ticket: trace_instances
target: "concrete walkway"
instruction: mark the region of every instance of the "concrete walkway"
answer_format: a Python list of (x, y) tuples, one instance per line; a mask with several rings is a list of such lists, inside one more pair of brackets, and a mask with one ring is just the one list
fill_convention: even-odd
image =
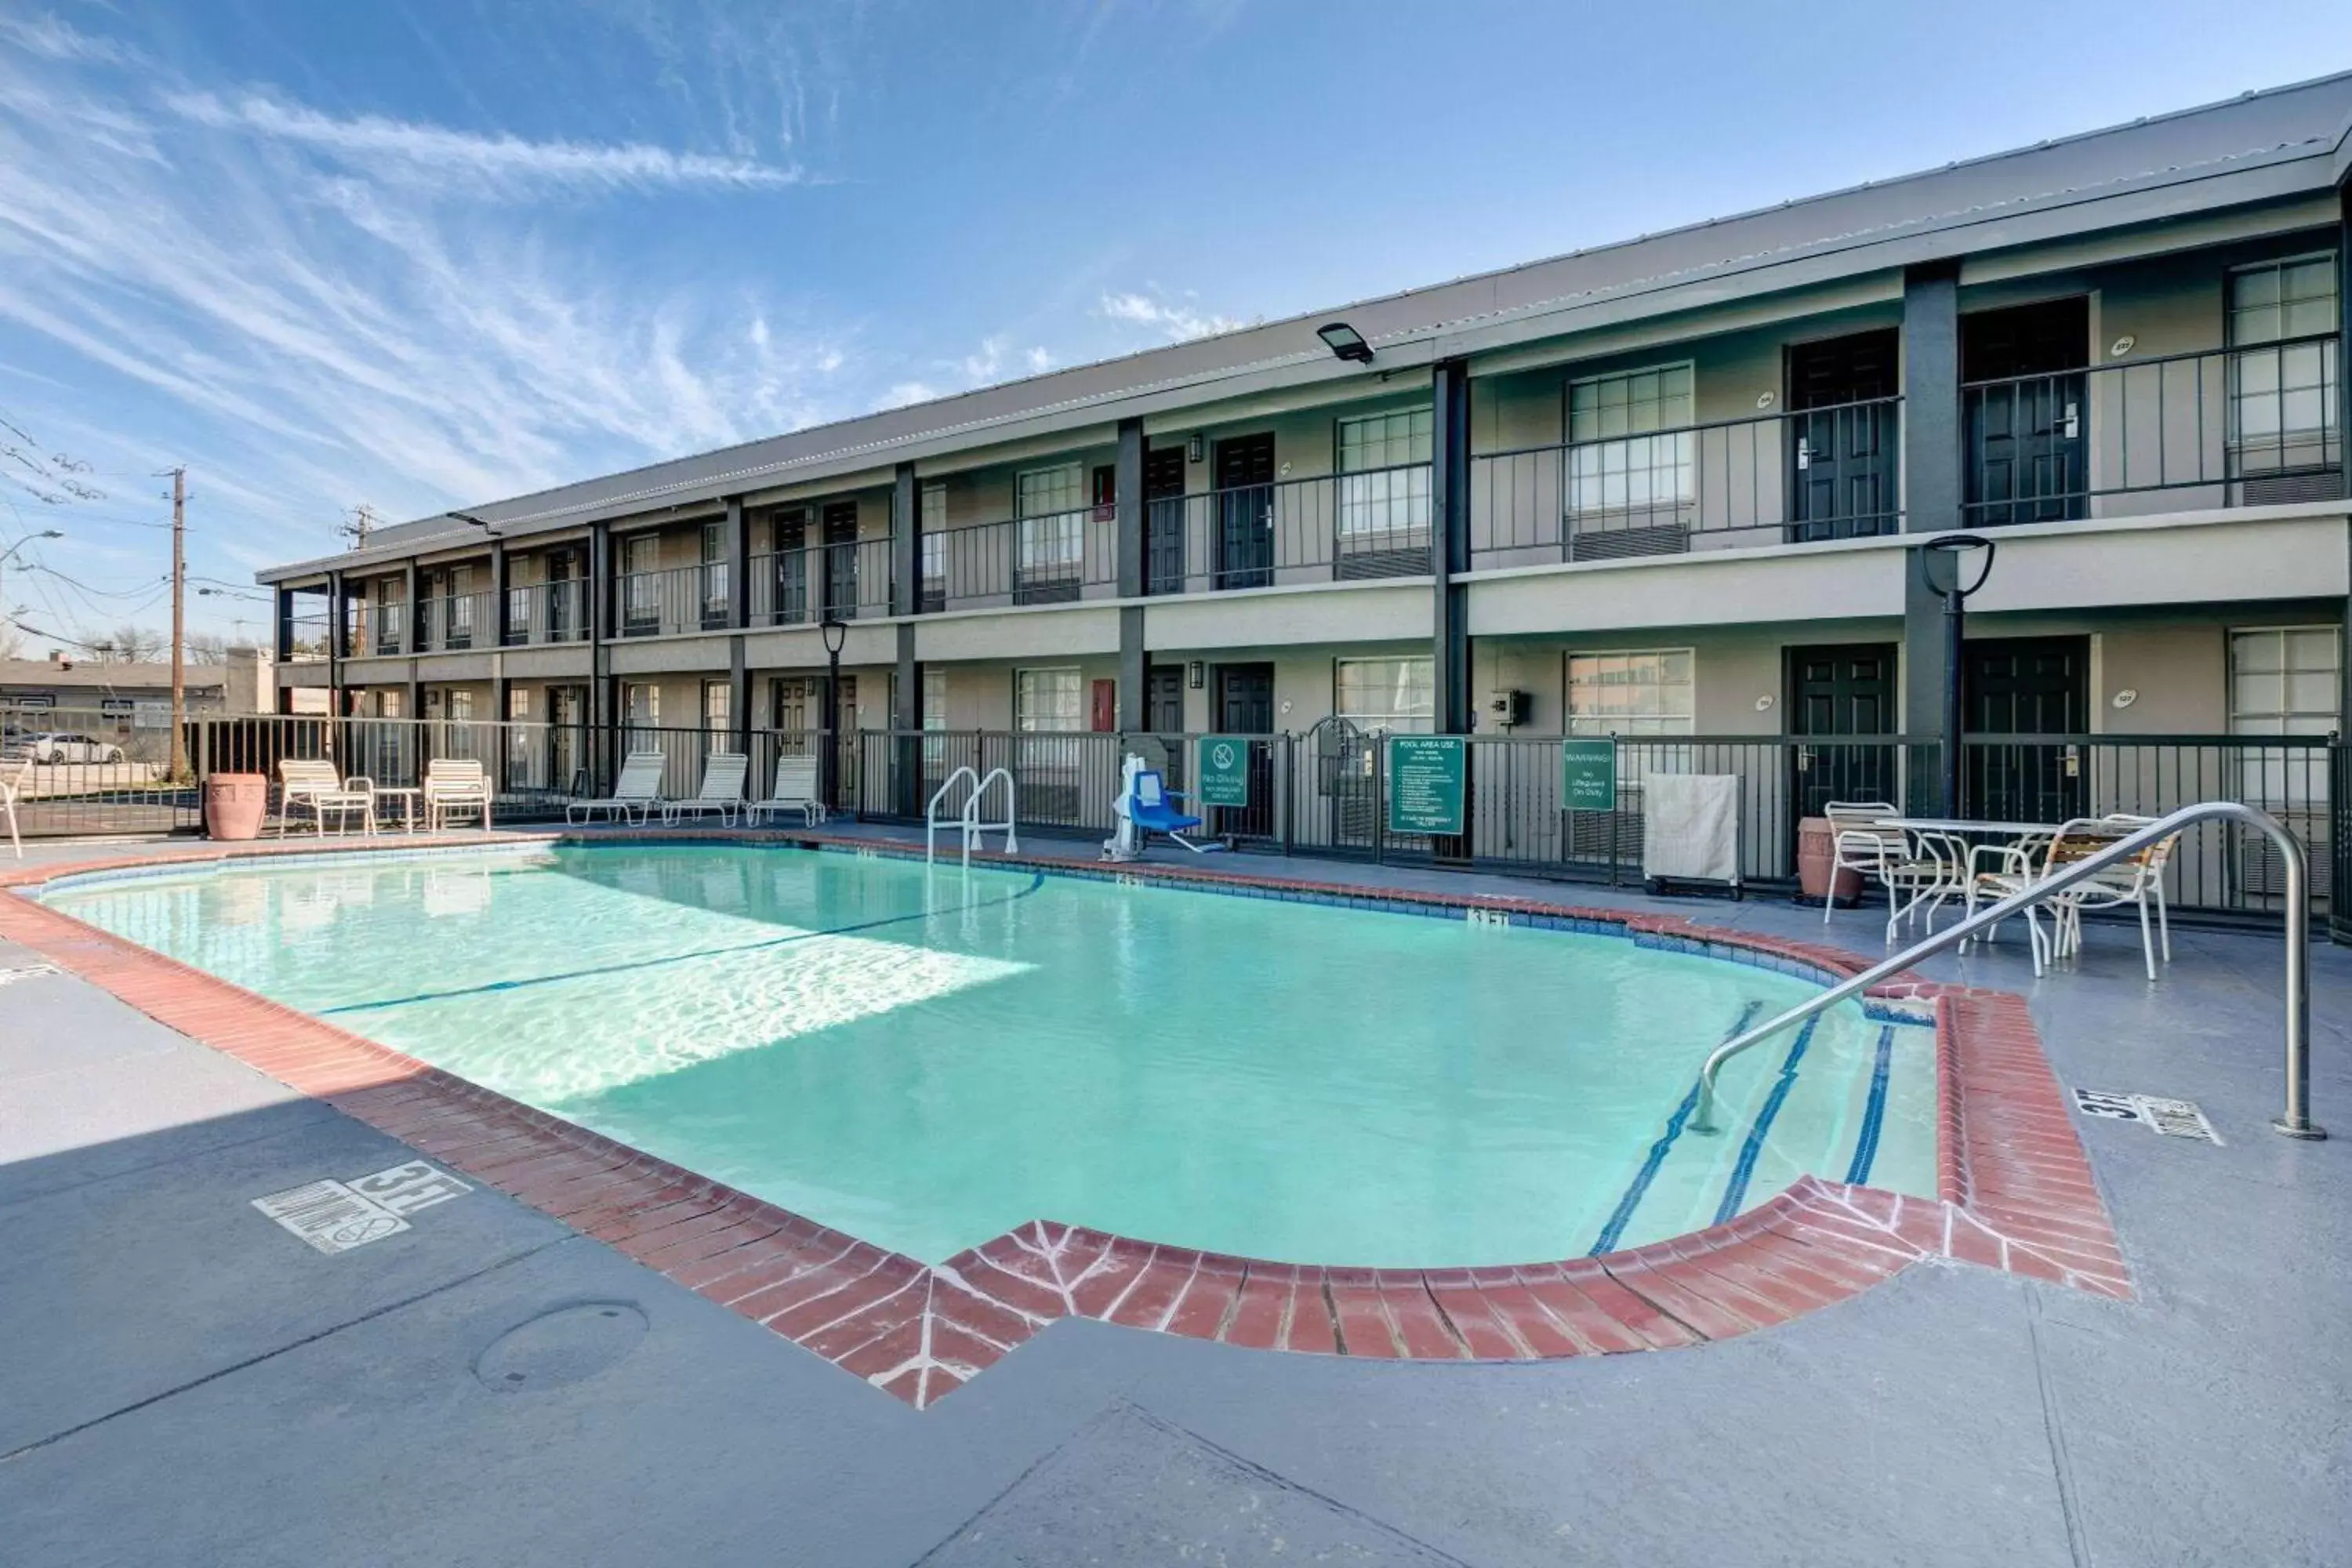
[[(2141, 978), (2135, 937), (2094, 928), (2081, 968), (2034, 984), (2018, 948), (1934, 972), (2026, 993), (2062, 1080), (2198, 1100), (2227, 1142), (2219, 1148), (2088, 1120), (2079, 1126), (2142, 1292), (2123, 1305), (1961, 1266), (1927, 1267), (1777, 1330), (1690, 1350), (1517, 1365), (1399, 1364), (1275, 1354), (1065, 1321), (930, 1411), (919, 1413), (562, 1225), (485, 1188), (415, 1214), (411, 1231), (330, 1258), (257, 1216), (252, 1196), (401, 1164), (404, 1145), (160, 1026), (76, 978), (34, 973), (0, 985), (0, 1553), (5, 1563), (2346, 1563), (2352, 1542), (2352, 952), (2315, 952), (2315, 1110), (2346, 1138), (2294, 1144), (2266, 1131), (2280, 1100), (2276, 938), (2187, 934), (2163, 983)], [(1549, 895), (1818, 939), (1819, 911), (1551, 888)], [(1529, 883), (1297, 862), (1289, 874), (1526, 894)], [(1875, 952), (1876, 921), (1840, 914), (1833, 939)], [(0, 945), (0, 971), (31, 962)]]

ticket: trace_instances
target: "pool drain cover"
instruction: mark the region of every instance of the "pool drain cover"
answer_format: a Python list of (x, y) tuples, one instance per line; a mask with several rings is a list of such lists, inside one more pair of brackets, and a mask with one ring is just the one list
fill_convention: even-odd
[(477, 1357), (473, 1371), (478, 1380), (496, 1393), (521, 1393), (562, 1386), (584, 1380), (610, 1367), (634, 1351), (647, 1331), (648, 1321), (640, 1309), (627, 1302), (604, 1301), (573, 1305), (545, 1312), (504, 1332)]

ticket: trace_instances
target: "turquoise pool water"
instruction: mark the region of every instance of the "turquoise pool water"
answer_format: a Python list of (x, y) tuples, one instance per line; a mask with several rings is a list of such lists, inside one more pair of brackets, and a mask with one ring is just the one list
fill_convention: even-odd
[(105, 929), (825, 1223), (932, 1262), (1037, 1217), (1249, 1256), (1329, 1264), (1432, 1267), (1537, 1261), (1685, 1232), (1764, 1200), (1806, 1172), (1932, 1194), (1935, 1094), (1930, 1031), (1833, 1009), (1806, 1036), (1745, 1053), (1724, 1074), (1725, 1133), (1680, 1132), (1677, 1116), (1706, 1053), (1737, 1027), (1809, 994), (1811, 984), (1759, 968), (1591, 935), (997, 869), (929, 871), (918, 862), (785, 848), (679, 845), (341, 858), (58, 884), (46, 901)]

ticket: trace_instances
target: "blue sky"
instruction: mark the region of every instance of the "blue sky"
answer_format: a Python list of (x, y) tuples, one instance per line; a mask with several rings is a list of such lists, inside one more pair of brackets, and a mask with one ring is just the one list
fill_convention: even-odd
[[(164, 620), (163, 467), (191, 468), (191, 574), (237, 585), (259, 564), (331, 552), (350, 507), (403, 519), (994, 380), (1539, 257), (2352, 67), (2352, 5), (2097, 1), (1996, 15), (1972, 40), (1958, 9), (1888, 4), (1588, 5), (1219, 1), (730, 5), (660, 0), (0, 2), (0, 551), (28, 529), (62, 529), (7, 566), (0, 612), (67, 637)], [(257, 635), (268, 606), (224, 595), (191, 600), (195, 626)]]

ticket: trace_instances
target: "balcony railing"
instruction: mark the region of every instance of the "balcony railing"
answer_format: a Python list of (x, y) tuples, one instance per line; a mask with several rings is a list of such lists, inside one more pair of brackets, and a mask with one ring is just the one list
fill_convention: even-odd
[(926, 534), (922, 608), (928, 611), (1069, 602), (1115, 589), (1117, 582), (1117, 525), (1114, 507), (1091, 506), (1063, 512), (944, 529)]
[(1900, 399), (1885, 398), (1761, 416), (1476, 455), (1471, 461), (1472, 564), (1488, 567), (1680, 553), (1691, 551), (1872, 536), (1900, 531)]
[(370, 652), (379, 656), (397, 656), (404, 651), (409, 620), (407, 602), (404, 600), (383, 600), (363, 608), (357, 620), (352, 647), (362, 653)]
[(1962, 387), (1967, 522), (1980, 526), (2337, 499), (2344, 493), (2337, 407), (2341, 391), (2338, 341), (2325, 335), (2233, 350), (2157, 356), (2064, 372), (1975, 382)]
[(1231, 488), (1148, 500), (1144, 506), (1146, 591), (1155, 595), (1212, 592), (1291, 583), (1427, 574), (1431, 570), (1432, 466), (1421, 463)]
[(574, 578), (509, 588), (504, 641), (507, 646), (551, 644), (587, 639), (588, 634), (586, 583)]
[(752, 627), (815, 624), (828, 618), (845, 620), (881, 616), (889, 614), (892, 579), (891, 539), (886, 537), (805, 546), (751, 557), (748, 564), (750, 620)]
[(615, 621), (618, 636), (626, 637), (729, 629), (733, 619), (728, 563), (719, 562), (620, 575), (615, 584)]
[(488, 648), (495, 644), (495, 595), (486, 592), (424, 598), (418, 652), (462, 651)]

